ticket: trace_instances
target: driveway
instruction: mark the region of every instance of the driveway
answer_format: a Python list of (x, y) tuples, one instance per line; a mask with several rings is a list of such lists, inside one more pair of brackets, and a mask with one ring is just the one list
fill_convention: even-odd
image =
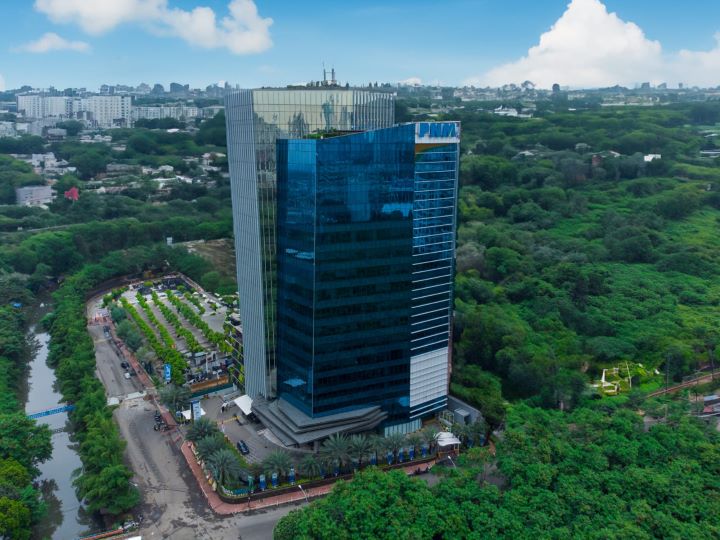
[(124, 375), (126, 371), (120, 364), (126, 360), (116, 345), (112, 342), (112, 338), (106, 338), (103, 331), (103, 324), (89, 326), (88, 330), (94, 342), (96, 361), (96, 372), (106, 389), (106, 397), (116, 397), (121, 399), (130, 394), (143, 390), (142, 386), (135, 376), (126, 379)]
[(263, 540), (272, 538), (272, 531), (278, 520), (297, 506), (293, 505), (247, 515), (217, 516), (211, 511), (194, 478), (185, 465), (174, 441), (181, 435), (175, 431), (154, 431), (154, 407), (152, 403), (139, 398), (125, 400), (114, 413), (123, 437), (127, 442), (126, 455), (135, 474), (133, 481), (138, 485), (143, 497), (140, 513), (144, 519), (139, 534), (144, 538), (164, 539)]

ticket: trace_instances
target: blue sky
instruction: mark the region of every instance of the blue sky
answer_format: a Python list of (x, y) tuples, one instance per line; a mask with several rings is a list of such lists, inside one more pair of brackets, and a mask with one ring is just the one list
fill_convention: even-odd
[[(691, 6), (681, 7), (676, 0), (574, 0), (571, 14), (566, 0), (387, 0), (383, 1), (291, 0), (256, 0), (257, 15), (252, 16), (253, 43), (248, 45), (239, 33), (220, 35), (217, 29), (197, 32), (186, 17), (197, 6), (210, 7), (218, 19), (227, 16), (230, 0), (88, 0), (88, 4), (129, 5), (126, 16), (100, 13), (104, 7), (89, 8), (91, 13), (76, 12), (70, 0), (3, 0), (0, 21), (0, 74), (7, 89), (27, 84), (39, 87), (85, 86), (92, 89), (103, 83), (189, 83), (195, 87), (225, 80), (248, 87), (297, 82), (320, 78), (323, 63), (336, 67), (340, 80), (359, 83), (417, 78), (428, 84), (437, 81), (444, 84), (518, 82), (534, 76), (544, 85), (553, 80), (574, 86), (594, 86), (613, 81), (631, 84), (626, 78), (636, 76), (656, 82), (698, 78), (697, 84), (714, 84), (703, 73), (720, 64), (720, 47), (713, 36), (720, 30), (720, 3), (715, 0), (692, 0)], [(583, 70), (585, 59), (573, 68), (565, 59), (583, 48), (571, 40), (587, 34), (589, 27), (601, 33), (599, 43), (612, 42), (620, 45), (593, 59), (603, 76), (594, 79)], [(555, 45), (524, 62), (520, 61), (557, 21), (559, 29), (550, 39)], [(598, 45), (588, 44), (588, 51), (579, 56), (591, 57)], [(620, 22), (602, 13), (603, 3), (608, 12), (616, 12)], [(682, 48), (695, 52), (689, 57), (676, 56)], [(246, 9), (252, 0), (236, 0)], [(630, 24), (639, 26), (640, 35)]]

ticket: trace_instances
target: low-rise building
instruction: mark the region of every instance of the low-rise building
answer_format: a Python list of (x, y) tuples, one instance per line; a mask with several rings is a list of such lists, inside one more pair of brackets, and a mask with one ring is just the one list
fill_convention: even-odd
[(16, 202), (18, 205), (25, 206), (41, 207), (52, 203), (56, 196), (56, 192), (49, 186), (24, 186), (26, 187), (16, 188)]
[(107, 176), (118, 176), (130, 174), (134, 174), (138, 173), (142, 170), (139, 166), (130, 164), (111, 163), (106, 166), (106, 170)]

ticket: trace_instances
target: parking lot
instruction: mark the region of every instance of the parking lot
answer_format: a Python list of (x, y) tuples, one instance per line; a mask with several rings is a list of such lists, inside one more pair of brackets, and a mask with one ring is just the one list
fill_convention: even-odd
[[(234, 443), (244, 440), (250, 451), (248, 455), (244, 456), (247, 461), (253, 463), (260, 463), (273, 451), (281, 448), (271, 441), (263, 434), (265, 429), (262, 424), (250, 422), (242, 413), (238, 407), (233, 404), (227, 408), (226, 412), (221, 412), (222, 399), (219, 395), (202, 400), (201, 404), (208, 418), (218, 422), (223, 433)], [(299, 453), (298, 449), (282, 448), (283, 449), (292, 453)]]
[(96, 373), (105, 386), (108, 398), (113, 397), (121, 399), (130, 394), (144, 390), (135, 375), (127, 379), (124, 373), (128, 372), (120, 364), (126, 360), (118, 348), (113, 342), (111, 338), (105, 337), (102, 325), (91, 325), (89, 331), (95, 345), (96, 363)]
[[(153, 328), (157, 326), (148, 316), (138, 303), (137, 293), (142, 293), (152, 313), (161, 326), (165, 328), (175, 342), (177, 350), (188, 355), (189, 370), (187, 374), (187, 380), (197, 382), (204, 380), (206, 376), (217, 376), (218, 371), (225, 368), (224, 354), (219, 352), (217, 347), (210, 342), (203, 332), (178, 311), (177, 307), (170, 302), (167, 295), (169, 290), (162, 280), (149, 287), (142, 283), (131, 284), (128, 290), (123, 293), (124, 299), (136, 309), (141, 318)], [(202, 307), (201, 311), (187, 298), (180, 291), (171, 289), (176, 298), (193, 310), (210, 329), (215, 332), (223, 333), (223, 323), (227, 314), (228, 308), (222, 304), (220, 299), (201, 291), (193, 293), (192, 298)], [(160, 304), (176, 316), (184, 330), (188, 330), (203, 350), (196, 358), (191, 358), (186, 341), (166, 318), (152, 296), (152, 292), (156, 293)], [(157, 362), (154, 369), (161, 370), (162, 366)], [(170, 286), (176, 286), (176, 282)]]

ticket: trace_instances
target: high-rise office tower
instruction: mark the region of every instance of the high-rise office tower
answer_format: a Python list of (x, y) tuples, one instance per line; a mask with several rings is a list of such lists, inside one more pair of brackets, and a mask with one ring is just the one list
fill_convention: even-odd
[(382, 423), (387, 431), (410, 432), (420, 427), (420, 419), (446, 407), (449, 372), (459, 139), (459, 124), (452, 122), (430, 123), (424, 122), (353, 134), (278, 141), (277, 187), (278, 277), (277, 402), (260, 406), (259, 413), (287, 443), (309, 442), (332, 430), (359, 431)]
[(276, 315), (277, 284), (276, 278), (276, 140), (304, 137), (314, 133), (336, 131), (351, 132), (392, 126), (394, 121), (394, 98), (392, 94), (359, 90), (322, 87), (323, 88), (243, 90), (229, 94), (225, 99), (228, 140), (228, 158), (230, 167), (238, 284), (243, 331), (244, 361), (246, 391), (251, 396), (272, 397), (275, 393), (276, 351), (277, 328)]
[(386, 432), (410, 432), (420, 427), (421, 418), (446, 407), (449, 375), (460, 125), (454, 122), (425, 122), (385, 127), (392, 124), (392, 96), (359, 91), (325, 90), (264, 90), (235, 93), (226, 100), (241, 313), (243, 319), (246, 389), (254, 399), (253, 410), (285, 444), (314, 443), (335, 432), (359, 432), (382, 425)]

